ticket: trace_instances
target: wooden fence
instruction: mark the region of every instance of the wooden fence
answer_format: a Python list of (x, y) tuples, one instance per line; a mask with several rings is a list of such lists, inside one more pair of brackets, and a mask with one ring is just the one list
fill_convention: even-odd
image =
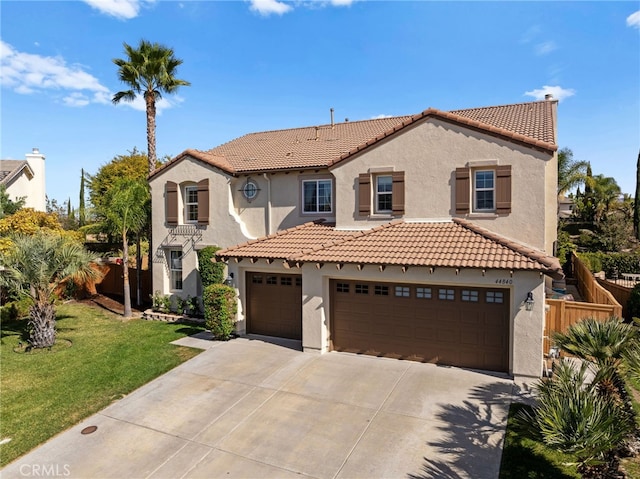
[(607, 280), (597, 279), (598, 283), (604, 288), (608, 290), (614, 297), (618, 303), (622, 304), (622, 316), (627, 320), (631, 321), (631, 314), (627, 307), (627, 304), (631, 296), (632, 288), (626, 287), (613, 282)]
[(545, 323), (543, 352), (547, 353), (552, 345), (552, 336), (554, 332), (565, 332), (569, 326), (585, 318), (606, 319), (612, 316), (622, 317), (623, 311), (621, 304), (617, 301), (613, 294), (598, 283), (591, 272), (573, 252), (571, 259), (578, 289), (585, 302), (546, 299), (547, 311), (545, 317)]
[[(124, 293), (123, 265), (115, 263), (108, 263), (106, 268), (105, 275), (101, 281), (95, 285), (98, 293), (110, 296), (117, 296), (122, 297)], [(150, 302), (151, 286), (151, 277), (150, 270), (141, 270), (141, 302), (146, 303)], [(136, 285), (138, 270), (134, 268), (129, 268), (129, 283), (131, 296), (133, 305), (136, 301)]]

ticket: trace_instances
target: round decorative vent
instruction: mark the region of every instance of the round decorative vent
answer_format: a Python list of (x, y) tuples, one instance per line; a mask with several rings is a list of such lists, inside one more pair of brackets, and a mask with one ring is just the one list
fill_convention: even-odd
[(248, 179), (245, 183), (242, 189), (243, 196), (249, 201), (253, 200), (257, 196), (259, 189), (257, 184), (252, 180)]

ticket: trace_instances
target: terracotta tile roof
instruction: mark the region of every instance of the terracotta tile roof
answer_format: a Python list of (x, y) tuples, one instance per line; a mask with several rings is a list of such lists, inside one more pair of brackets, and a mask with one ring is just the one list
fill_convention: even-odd
[[(540, 271), (558, 278), (563, 276), (558, 259), (500, 236), (465, 220), (454, 219), (446, 222), (406, 222), (399, 220), (364, 231), (337, 231), (328, 225), (308, 224), (218, 252), (221, 258), (240, 257), (283, 259), (292, 262), (337, 263), (434, 267)], [(320, 238), (319, 231), (326, 231)]]
[(267, 236), (225, 249), (218, 251), (217, 255), (223, 257), (287, 259), (321, 246), (328, 245), (352, 235), (354, 232), (335, 230), (334, 224), (318, 221), (307, 223)]
[(478, 108), (448, 112), (430, 108), (416, 115), (348, 122), (317, 126), (251, 133), (240, 137), (207, 151), (188, 149), (158, 169), (152, 176), (188, 156), (192, 157), (221, 169), (231, 174), (297, 169), (320, 168), (331, 166), (406, 128), (423, 119), (433, 117), (551, 152), (556, 150), (552, 101), (544, 101), (509, 105)]

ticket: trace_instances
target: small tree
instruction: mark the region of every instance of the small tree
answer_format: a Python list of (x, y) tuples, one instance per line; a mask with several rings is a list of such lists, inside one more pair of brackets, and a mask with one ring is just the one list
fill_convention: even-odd
[(11, 249), (1, 259), (5, 270), (0, 275), (0, 284), (19, 296), (32, 298), (32, 304), (29, 309), (28, 327), (30, 331), (29, 343), (35, 348), (52, 347), (55, 342), (55, 290), (67, 280), (84, 280), (97, 278), (100, 274), (90, 266), (95, 258), (79, 243), (52, 232), (40, 231), (32, 235), (19, 235), (14, 237)]
[(224, 274), (225, 270), (225, 264), (221, 262), (214, 262), (216, 252), (220, 250), (221, 248), (214, 246), (208, 246), (198, 251), (198, 256), (199, 270), (203, 288), (205, 288), (213, 284), (219, 284), (223, 283), (225, 278)]
[(234, 328), (235, 317), (237, 312), (236, 292), (234, 288), (223, 284), (212, 284), (205, 288), (203, 298), (205, 314), (205, 325), (212, 333), (216, 339), (225, 340), (229, 339)]
[(124, 178), (117, 181), (107, 193), (105, 200), (105, 208), (100, 212), (106, 220), (105, 225), (110, 232), (119, 234), (122, 242), (123, 251), (124, 314), (127, 318), (131, 316), (131, 303), (128, 266), (129, 257), (128, 250), (129, 239), (127, 234), (131, 233), (136, 234), (142, 230), (147, 222), (150, 199), (150, 194), (146, 183), (139, 180)]

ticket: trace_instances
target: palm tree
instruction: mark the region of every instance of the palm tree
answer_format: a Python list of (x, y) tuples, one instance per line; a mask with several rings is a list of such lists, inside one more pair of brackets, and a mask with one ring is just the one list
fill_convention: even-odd
[(563, 148), (558, 153), (558, 177), (557, 194), (562, 195), (585, 182), (588, 162), (584, 161), (578, 161), (573, 159), (573, 153), (571, 149), (567, 148)]
[(180, 86), (189, 86), (189, 82), (176, 78), (176, 68), (184, 62), (180, 59), (176, 58), (172, 49), (157, 43), (152, 43), (143, 39), (136, 49), (124, 42), (124, 48), (128, 59), (114, 59), (113, 61), (118, 67), (118, 73), (119, 79), (130, 87), (130, 89), (118, 92), (113, 97), (112, 102), (118, 104), (121, 100), (133, 101), (137, 94), (142, 94), (146, 105), (148, 156), (148, 174), (154, 173), (156, 166), (156, 145), (155, 132), (156, 102), (166, 93), (175, 93)]
[(614, 452), (633, 431), (633, 427), (622, 410), (616, 404), (614, 399), (601, 394), (594, 383), (587, 383), (589, 364), (585, 361), (578, 369), (567, 360), (562, 360), (554, 370), (553, 379), (541, 381), (535, 387), (537, 398), (535, 406), (523, 409), (518, 413), (517, 421), (533, 438), (542, 442), (549, 447), (567, 453), (575, 455), (578, 461), (578, 470), (583, 478), (608, 477), (605, 472), (618, 467)]
[(576, 357), (594, 365), (596, 370), (595, 382), (603, 394), (614, 399), (619, 405), (628, 417), (630, 423), (635, 429), (635, 413), (632, 406), (631, 397), (625, 384), (624, 375), (638, 375), (640, 368), (640, 336), (635, 326), (622, 322), (618, 318), (612, 317), (604, 321), (600, 321), (593, 318), (587, 318), (569, 327), (566, 333), (554, 333), (554, 340), (561, 349)]
[(146, 227), (149, 216), (150, 202), (150, 194), (146, 182), (139, 180), (123, 178), (117, 181), (107, 192), (105, 196), (104, 208), (101, 212), (105, 219), (105, 227), (112, 233), (120, 235), (122, 242), (123, 252), (124, 318), (132, 317), (128, 264), (129, 259), (128, 248), (129, 239), (127, 234), (131, 233), (138, 234)]
[(29, 344), (34, 348), (52, 347), (55, 343), (55, 292), (60, 285), (69, 279), (82, 281), (98, 278), (99, 272), (90, 266), (95, 259), (93, 255), (86, 251), (82, 245), (58, 234), (41, 231), (32, 236), (20, 235), (13, 238), (13, 245), (9, 252), (1, 259), (5, 270), (0, 273), (0, 284), (19, 295), (30, 297), (33, 302), (29, 309), (28, 327), (30, 331)]

